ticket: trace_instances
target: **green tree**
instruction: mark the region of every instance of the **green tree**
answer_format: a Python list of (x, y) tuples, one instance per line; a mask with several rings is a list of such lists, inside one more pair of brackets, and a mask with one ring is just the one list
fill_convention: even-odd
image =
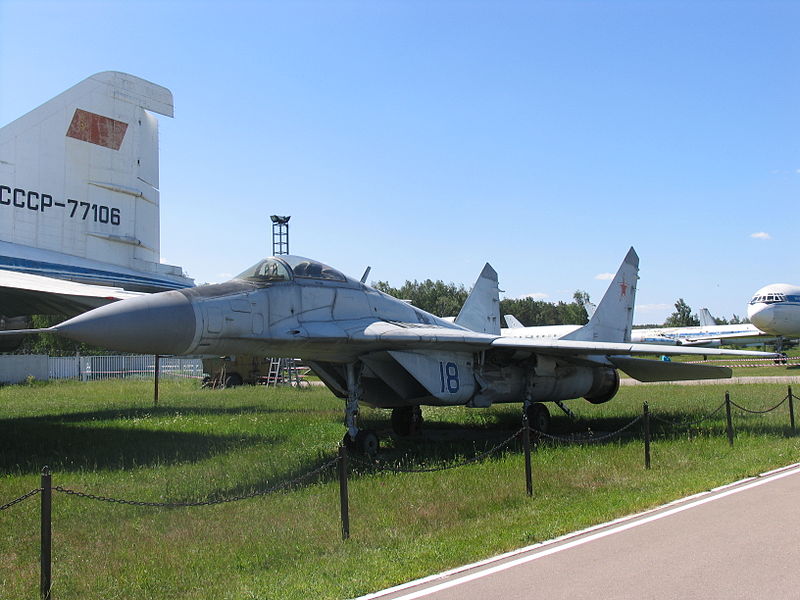
[(692, 310), (684, 299), (680, 298), (675, 304), (676, 311), (668, 317), (664, 323), (664, 326), (669, 327), (676, 327), (699, 326), (699, 318), (694, 314), (692, 314)]
[(388, 282), (382, 281), (372, 284), (375, 288), (396, 298), (410, 301), (413, 306), (440, 317), (457, 316), (469, 293), (464, 286), (451, 283), (447, 284), (440, 280), (434, 281), (429, 279), (422, 282), (414, 281), (407, 281), (399, 288), (392, 287)]
[[(26, 335), (19, 346), (14, 350), (14, 354), (45, 354), (51, 356), (72, 356), (78, 353), (96, 355), (109, 353), (109, 351), (47, 333)], [(42, 315), (32, 315), (31, 320), (31, 328), (46, 328), (57, 324), (65, 320), (64, 316)]]
[[(470, 293), (463, 284), (447, 283), (440, 280), (434, 281), (429, 279), (424, 281), (407, 281), (398, 288), (385, 281), (373, 282), (372, 287), (399, 299), (410, 301), (413, 306), (440, 317), (457, 316)], [(511, 314), (527, 326), (540, 325), (575, 324), (584, 325), (588, 320), (582, 301), (590, 299), (586, 292), (576, 291), (574, 295), (575, 301), (568, 303), (564, 302), (552, 303), (530, 298), (512, 299), (505, 298), (500, 301), (500, 315)]]

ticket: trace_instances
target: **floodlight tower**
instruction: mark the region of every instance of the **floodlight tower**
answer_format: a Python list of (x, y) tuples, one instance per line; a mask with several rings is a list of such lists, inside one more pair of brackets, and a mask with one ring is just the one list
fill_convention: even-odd
[[(266, 381), (266, 386), (287, 385), (300, 386), (299, 372), (296, 360), (291, 358), (271, 358), (269, 371)], [(270, 215), (273, 230), (272, 243), (272, 256), (289, 255), (289, 224), (290, 216)]]
[(289, 254), (289, 224), (290, 216), (285, 216), (271, 215), (272, 226), (273, 230), (272, 244), (273, 256), (284, 255)]

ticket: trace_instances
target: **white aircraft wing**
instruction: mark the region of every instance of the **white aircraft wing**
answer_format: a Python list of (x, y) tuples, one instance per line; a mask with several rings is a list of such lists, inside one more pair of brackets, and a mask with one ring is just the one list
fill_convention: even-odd
[(557, 339), (543, 339), (517, 338), (503, 337), (495, 339), (492, 343), (492, 348), (503, 348), (521, 350), (529, 350), (533, 352), (565, 356), (576, 355), (603, 355), (607, 356), (639, 354), (662, 355), (684, 355), (689, 354), (711, 356), (721, 355), (728, 356), (734, 355), (769, 358), (774, 357), (775, 353), (738, 350), (699, 348), (667, 345), (621, 342), (602, 342), (580, 341)]
[(723, 344), (728, 340), (735, 342), (736, 340), (754, 338), (764, 338), (765, 341), (772, 336), (756, 330), (751, 331), (742, 331), (738, 332), (714, 334), (710, 333), (706, 336), (699, 337), (695, 336), (689, 338), (687, 337), (675, 336), (675, 339), (679, 341), (682, 346), (690, 346), (706, 344), (717, 341)]
[(115, 301), (142, 295), (140, 292), (132, 292), (119, 288), (86, 284), (0, 269), (0, 314), (10, 317), (34, 314), (54, 314), (72, 316)]
[(730, 378), (732, 373), (731, 368), (713, 365), (702, 365), (635, 358), (631, 354), (646, 354), (669, 355), (691, 354), (709, 356), (729, 356), (733, 355), (748, 356), (775, 357), (773, 353), (674, 346), (621, 342), (599, 342), (564, 340), (541, 340), (503, 337), (495, 339), (492, 343), (492, 348), (513, 350), (555, 356), (567, 361), (579, 364), (591, 363), (602, 364), (602, 356), (612, 365), (640, 381), (662, 381)]

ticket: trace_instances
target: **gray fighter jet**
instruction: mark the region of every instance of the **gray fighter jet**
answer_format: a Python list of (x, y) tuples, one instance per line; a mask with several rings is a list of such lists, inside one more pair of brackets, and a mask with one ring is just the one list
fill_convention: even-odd
[(523, 402), (534, 428), (546, 430), (550, 415), (543, 403), (582, 397), (595, 404), (609, 401), (620, 387), (617, 368), (642, 381), (731, 377), (729, 368), (634, 358), (631, 354), (773, 355), (753, 352), (686, 348), (629, 343), (638, 273), (638, 257), (632, 247), (588, 324), (561, 337), (500, 337), (498, 273), (487, 263), (454, 323), (444, 320), (376, 290), (320, 262), (296, 256), (271, 257), (262, 260), (229, 282), (126, 299), (92, 310), (48, 330), (63, 336), (118, 351), (181, 355), (213, 355), (250, 354), (304, 359), (333, 393), (345, 400), (346, 442), (360, 451), (373, 454), (379, 445), (375, 432), (357, 429), (358, 403), (392, 409), (392, 428), (399, 434), (410, 434), (422, 423), (420, 405), (487, 407), (498, 402)]

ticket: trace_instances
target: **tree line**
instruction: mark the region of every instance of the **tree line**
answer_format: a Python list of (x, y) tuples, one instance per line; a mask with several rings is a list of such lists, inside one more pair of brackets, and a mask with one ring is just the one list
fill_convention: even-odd
[[(573, 295), (573, 302), (560, 301), (555, 303), (529, 298), (505, 298), (500, 300), (500, 315), (514, 315), (524, 326), (536, 326), (570, 324), (583, 325), (589, 321), (585, 306), (590, 300), (589, 294), (578, 289)], [(441, 280), (435, 281), (428, 279), (423, 281), (407, 281), (398, 288), (385, 281), (372, 282), (373, 287), (397, 298), (409, 301), (415, 306), (439, 317), (457, 316), (470, 292), (462, 284), (446, 283)], [(699, 326), (700, 322), (698, 317), (682, 297), (675, 304), (675, 311), (669, 315), (663, 324), (655, 324), (651, 326), (679, 327)], [(717, 325), (745, 323), (749, 321), (734, 314), (731, 319), (714, 317)]]
[[(381, 281), (371, 284), (377, 289), (397, 298), (408, 301), (414, 306), (439, 317), (450, 317), (457, 316), (469, 294), (463, 284), (446, 283), (441, 280), (433, 281), (428, 279), (424, 281), (406, 281), (400, 288), (395, 288), (385, 281)], [(500, 315), (511, 314), (526, 326), (569, 324), (583, 325), (589, 321), (583, 302), (589, 302), (589, 294), (579, 290), (574, 293), (572, 302), (562, 302), (553, 303), (531, 298), (500, 299)]]

